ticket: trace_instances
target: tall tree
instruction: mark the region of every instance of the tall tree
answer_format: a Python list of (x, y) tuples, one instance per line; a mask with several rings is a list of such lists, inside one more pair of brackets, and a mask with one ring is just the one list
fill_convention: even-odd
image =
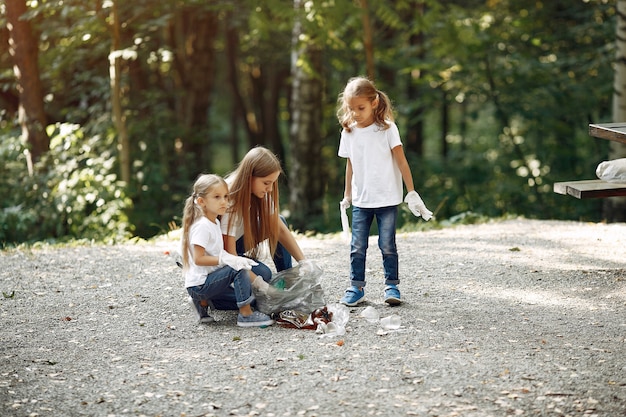
[(233, 94), (233, 100), (237, 106), (237, 114), (241, 116), (239, 125), (244, 126), (248, 141), (248, 146), (265, 145), (284, 160), (286, 156), (286, 147), (282, 128), (285, 121), (284, 115), (288, 109), (289, 94), (290, 54), (283, 47), (291, 42), (291, 30), (293, 23), (293, 9), (284, 7), (282, 0), (259, 3), (253, 1), (253, 10), (248, 13), (241, 10), (226, 14), (227, 36), (226, 44), (229, 67), (228, 76)]
[(173, 67), (173, 76), (176, 87), (175, 108), (178, 121), (183, 130), (182, 134), (184, 151), (188, 154), (193, 156), (193, 162), (197, 169), (210, 169), (211, 155), (211, 138), (208, 126), (208, 118), (211, 106), (211, 94), (215, 81), (216, 57), (214, 44), (218, 33), (219, 26), (218, 13), (209, 6), (189, 4), (178, 7), (174, 10), (172, 19), (168, 28), (168, 35), (174, 58)]
[(374, 80), (375, 75), (374, 49), (369, 8), (367, 0), (360, 0), (360, 6), (362, 10), (363, 34), (363, 40), (366, 63), (366, 73), (369, 79)]
[[(424, 135), (424, 115), (426, 111), (426, 103), (422, 96), (427, 89), (423, 87), (426, 69), (417, 66), (412, 71), (408, 71), (409, 81), (407, 89), (407, 100), (410, 104), (408, 106), (406, 144), (406, 149), (410, 152), (419, 155), (423, 155)], [(409, 13), (405, 16), (417, 23), (413, 24), (409, 23), (410, 33), (408, 42), (411, 53), (418, 62), (423, 62), (426, 56), (425, 41), (425, 34), (422, 24), (426, 6), (423, 1), (417, 1), (414, 8), (415, 15)]]
[(111, 4), (110, 29), (112, 40), (111, 52), (109, 56), (111, 91), (112, 113), (114, 124), (116, 128), (118, 137), (118, 150), (121, 180), (130, 185), (131, 173), (130, 150), (130, 141), (126, 125), (126, 118), (124, 112), (122, 101), (122, 71), (121, 28), (118, 4), (118, 0), (113, 0)]
[(19, 101), (19, 120), (22, 130), (23, 139), (30, 145), (30, 170), (32, 175), (32, 163), (37, 161), (49, 148), (50, 140), (45, 129), (47, 120), (44, 108), (43, 93), (38, 64), (38, 42), (34, 34), (30, 21), (24, 16), (28, 10), (25, 0), (8, 0), (5, 5), (7, 20), (7, 25), (10, 34), (9, 43), (10, 53), (14, 61), (14, 72), (18, 83)]
[[(239, 158), (239, 142), (238, 137), (239, 127), (239, 120), (245, 120), (245, 103), (242, 96), (239, 91), (239, 86), (237, 74), (237, 63), (239, 36), (238, 28), (232, 23), (234, 15), (233, 11), (228, 11), (225, 15), (225, 38), (226, 60), (227, 72), (226, 76), (231, 92), (231, 113), (229, 116), (231, 135), (230, 139), (231, 155), (231, 159), (236, 162)], [(248, 128), (249, 124), (243, 123), (249, 136), (252, 134)]]
[[(296, 12), (293, 32), (292, 61), (292, 89), (290, 139), (291, 147), (291, 164), (289, 172), (290, 186), (290, 207), (292, 214), (291, 222), (294, 227), (301, 230), (312, 230), (310, 219), (319, 216), (322, 212), (321, 206), (324, 192), (322, 171), (319, 169), (321, 165), (322, 134), (321, 130), (322, 114), (322, 81), (321, 77), (322, 59), (321, 47), (308, 31), (302, 0), (294, 0), (293, 4)], [(308, 39), (307, 43), (301, 40)]]

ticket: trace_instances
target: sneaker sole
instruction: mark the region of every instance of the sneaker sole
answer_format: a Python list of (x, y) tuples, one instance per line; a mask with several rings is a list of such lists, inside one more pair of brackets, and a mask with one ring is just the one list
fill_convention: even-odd
[(273, 320), (265, 320), (267, 321), (257, 322), (237, 322), (237, 326), (242, 327), (256, 327), (269, 326), (275, 323), (275, 321)]
[(344, 305), (351, 307), (357, 306), (359, 304), (365, 302), (365, 296), (364, 296), (359, 299), (351, 303), (349, 303), (346, 301), (340, 300), (339, 302)]
[(385, 303), (386, 303), (392, 306), (400, 305), (402, 302), (402, 300), (394, 297), (389, 297), (385, 299)]
[[(188, 296), (188, 302), (191, 308), (197, 324), (205, 324), (210, 323), (215, 321), (215, 320), (211, 315), (207, 316), (201, 317), (196, 309), (192, 298)], [(209, 301), (209, 305), (212, 309), (213, 306), (211, 301)]]
[(215, 319), (211, 316), (205, 316), (207, 317), (203, 317), (198, 320), (198, 324), (206, 324), (215, 322)]

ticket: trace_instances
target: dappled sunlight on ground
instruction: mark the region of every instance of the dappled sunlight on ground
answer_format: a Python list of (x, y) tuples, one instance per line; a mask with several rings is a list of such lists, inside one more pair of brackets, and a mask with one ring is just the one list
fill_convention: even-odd
[[(568, 294), (564, 294), (551, 291), (524, 289), (490, 288), (475, 291), (468, 289), (463, 290), (478, 296), (490, 298), (498, 298), (524, 304), (557, 307), (574, 308), (591, 311), (606, 308), (603, 297), (591, 299), (574, 295), (574, 291)], [(578, 292), (594, 291), (590, 288), (584, 289)]]
[[(512, 220), (472, 226), (464, 226), (425, 233), (429, 239), (430, 250), (446, 252), (467, 252), (468, 259), (479, 259), (489, 262), (506, 263), (540, 269), (571, 270), (607, 268), (626, 268), (626, 224), (598, 224), (551, 221)], [(446, 237), (451, 234), (455, 236), (455, 242), (450, 242)]]

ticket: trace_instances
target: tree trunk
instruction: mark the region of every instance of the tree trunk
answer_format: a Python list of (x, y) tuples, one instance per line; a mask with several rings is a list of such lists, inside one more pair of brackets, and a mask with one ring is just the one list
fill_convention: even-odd
[(375, 69), (372, 33), (371, 22), (370, 24), (369, 8), (367, 0), (360, 0), (360, 6), (362, 9), (363, 35), (364, 48), (365, 52), (366, 64), (366, 70), (368, 78), (373, 81), (375, 80)]
[[(290, 140), (291, 162), (289, 174), (290, 206), (292, 215), (290, 220), (293, 227), (300, 230), (307, 230), (312, 228), (310, 224), (311, 219), (322, 215), (323, 187), (324, 182), (321, 165), (322, 136), (321, 132), (323, 100), (322, 93), (322, 82), (320, 77), (322, 66), (322, 50), (310, 39), (305, 45), (299, 41), (303, 31), (299, 18), (302, 0), (294, 0), (294, 7), (296, 11), (296, 19), (293, 32), (292, 67), (292, 86)], [(304, 66), (298, 63), (306, 61), (309, 66)]]
[(45, 153), (49, 150), (50, 140), (45, 130), (47, 123), (43, 99), (43, 90), (39, 74), (38, 59), (38, 42), (34, 35), (29, 21), (21, 18), (27, 11), (26, 0), (8, 0), (5, 6), (7, 21), (7, 26), (9, 30), (9, 51), (14, 61), (15, 75), (17, 80), (19, 96), (19, 108), (18, 112), (23, 138), (30, 148), (29, 163), (29, 170), (32, 176), (32, 164), (38, 160)]
[(270, 65), (261, 65), (258, 78), (254, 80), (253, 86), (255, 101), (255, 106), (258, 110), (257, 118), (259, 123), (257, 138), (260, 144), (267, 146), (283, 160), (285, 156), (285, 153), (279, 127), (279, 106), (281, 88), (284, 84), (284, 80), (289, 77), (289, 68), (283, 68), (274, 63)]
[(447, 139), (449, 128), (449, 110), (448, 95), (443, 87), (442, 89), (441, 118), (441, 134), (440, 138), (441, 142), (441, 154), (444, 160), (448, 157), (448, 146)]
[(239, 159), (239, 149), (238, 126), (240, 123), (245, 127), (245, 131), (248, 137), (252, 136), (249, 127), (244, 117), (247, 112), (245, 102), (240, 92), (237, 65), (238, 48), (239, 40), (237, 28), (232, 26), (230, 22), (232, 18), (232, 12), (227, 12), (225, 21), (227, 25), (225, 29), (227, 76), (228, 84), (229, 82), (232, 98), (232, 109), (230, 117), (231, 129), (230, 147), (233, 164), (236, 164)]
[[(285, 81), (290, 75), (289, 61), (269, 61), (262, 56), (255, 57), (255, 64), (239, 65), (239, 34), (243, 30), (230, 23), (233, 18), (229, 12), (224, 20), (227, 26), (225, 32), (226, 46), (227, 78), (233, 98), (233, 108), (236, 118), (232, 117), (231, 123), (240, 123), (243, 127), (247, 137), (247, 147), (251, 148), (257, 145), (267, 146), (284, 161), (285, 151), (279, 125), (280, 100), (285, 86)], [(231, 147), (236, 162), (238, 158), (237, 138), (233, 137)], [(241, 72), (240, 67), (249, 67), (249, 72)], [(243, 91), (245, 85), (247, 90)]]
[[(616, 52), (612, 116), (614, 122), (622, 122), (626, 121), (626, 0), (617, 0)], [(609, 222), (622, 222), (626, 221), (626, 198), (622, 197), (607, 198), (603, 203), (603, 217)], [(626, 146), (618, 142), (611, 141), (609, 159), (616, 159), (626, 157)]]
[(120, 169), (120, 178), (126, 185), (130, 184), (131, 176), (130, 147), (130, 142), (126, 126), (126, 120), (122, 104), (122, 88), (121, 84), (122, 58), (120, 55), (121, 48), (120, 19), (118, 9), (118, 2), (115, 0), (112, 2), (110, 27), (112, 39), (111, 51), (109, 58), (112, 109), (113, 121), (117, 131), (118, 141), (118, 153)]
[[(407, 90), (407, 97), (409, 105), (409, 110), (407, 120), (407, 131), (405, 144), (407, 152), (422, 156), (423, 154), (424, 132), (424, 119), (425, 107), (423, 104), (423, 98), (421, 93), (423, 89), (422, 84), (422, 80), (424, 77), (425, 69), (410, 71)], [(417, 51), (417, 57), (420, 61), (424, 61), (425, 52), (424, 43), (424, 32), (420, 29), (418, 32), (411, 34), (409, 40), (411, 48)], [(424, 4), (420, 1), (416, 8), (416, 13), (423, 16), (424, 12)]]
[(174, 53), (174, 61), (173, 74), (178, 93), (176, 97), (176, 112), (179, 123), (183, 127), (181, 134), (184, 154), (191, 155), (193, 165), (191, 175), (196, 176), (195, 172), (211, 170), (212, 162), (212, 153), (210, 147), (209, 113), (211, 104), (211, 93), (214, 82), (216, 57), (215, 56), (214, 42), (217, 35), (219, 22), (216, 13), (203, 10), (202, 7), (182, 7), (176, 11), (175, 18), (170, 27), (170, 40)]

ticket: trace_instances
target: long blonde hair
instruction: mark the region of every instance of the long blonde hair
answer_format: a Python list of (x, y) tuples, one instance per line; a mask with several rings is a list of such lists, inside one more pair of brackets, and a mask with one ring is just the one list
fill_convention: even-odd
[(279, 196), (278, 181), (274, 182), (272, 192), (265, 195), (264, 199), (252, 198), (252, 182), (254, 177), (265, 177), (277, 172), (283, 173), (279, 159), (271, 151), (261, 146), (257, 146), (249, 151), (244, 157), (233, 172), (227, 176), (230, 184), (228, 229), (230, 230), (237, 218), (243, 219), (245, 253), (252, 258), (257, 258), (260, 252), (260, 244), (267, 240), (269, 245), (270, 253), (274, 254), (278, 242), (279, 228)]
[(182, 225), (183, 229), (182, 240), (182, 249), (183, 270), (187, 269), (189, 265), (189, 231), (194, 222), (204, 215), (203, 209), (195, 202), (198, 197), (202, 197), (216, 187), (221, 186), (228, 188), (227, 184), (223, 178), (214, 174), (200, 174), (194, 183), (191, 195), (186, 199), (183, 211), (183, 218)]
[(393, 108), (389, 97), (383, 92), (377, 89), (374, 83), (370, 80), (364, 77), (354, 77), (349, 80), (343, 91), (338, 98), (338, 102), (337, 117), (342, 127), (348, 132), (352, 132), (352, 126), (355, 122), (351, 111), (348, 104), (351, 99), (357, 97), (362, 97), (366, 98), (372, 103), (378, 99), (378, 103), (373, 112), (374, 120), (375, 124), (384, 130), (390, 127), (387, 122), (394, 122)]

